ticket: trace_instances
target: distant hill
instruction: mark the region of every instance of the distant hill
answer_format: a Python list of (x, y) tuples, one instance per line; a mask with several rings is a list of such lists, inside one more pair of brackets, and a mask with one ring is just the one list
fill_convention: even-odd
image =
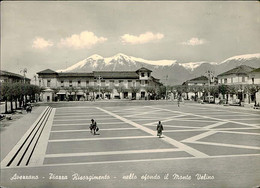
[(260, 54), (251, 54), (236, 56), (227, 59), (221, 62), (207, 62), (203, 61), (201, 62), (179, 63), (175, 60), (159, 60), (155, 61), (138, 58), (120, 53), (114, 56), (105, 58), (101, 56), (96, 54), (89, 57), (71, 66), (66, 69), (57, 70), (57, 72), (89, 72), (101, 70), (106, 71), (134, 71), (144, 66), (145, 67), (153, 71), (152, 75), (157, 78), (159, 78), (162, 82), (170, 85), (174, 85), (181, 84), (187, 80), (200, 76), (205, 75), (206, 71), (209, 70), (213, 71), (215, 76), (221, 73), (240, 65), (247, 65), (256, 68), (260, 68)]

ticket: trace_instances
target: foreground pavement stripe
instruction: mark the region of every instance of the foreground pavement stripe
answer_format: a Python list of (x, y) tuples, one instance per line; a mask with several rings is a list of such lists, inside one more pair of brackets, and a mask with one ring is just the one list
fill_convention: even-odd
[(76, 139), (63, 139), (49, 140), (49, 143), (54, 142), (74, 142), (85, 141), (100, 140), (113, 140), (128, 139), (132, 139), (147, 138), (154, 138), (154, 136), (132, 136), (128, 137), (112, 137), (96, 138), (92, 138)]
[[(209, 156), (195, 149), (188, 146), (173, 139), (169, 137), (165, 136), (161, 139), (168, 143), (178, 148), (179, 148), (195, 157), (206, 157)], [(131, 121), (118, 115), (103, 109), (98, 107), (95, 108), (100, 109), (100, 110), (107, 113), (123, 121), (140, 129), (154, 136), (157, 136), (157, 132), (150, 129), (141, 125)]]
[(131, 154), (148, 153), (154, 153), (163, 152), (167, 152), (182, 151), (179, 149), (175, 148), (173, 149), (159, 149), (141, 150), (133, 150), (115, 151), (100, 152), (96, 152), (78, 153), (71, 153), (53, 154), (48, 154), (44, 157), (47, 158), (53, 158), (66, 157), (70, 157), (87, 156), (105, 155), (110, 155), (127, 154)]
[[(106, 164), (110, 164), (125, 163), (129, 163), (148, 162), (154, 162), (158, 161), (159, 162), (163, 161), (182, 160), (192, 160), (196, 159), (197, 160), (204, 159), (208, 159), (225, 158), (244, 157), (249, 157), (260, 156), (260, 154), (240, 154), (238, 155), (225, 155), (215, 156), (199, 157), (193, 158), (195, 157), (188, 157), (170, 158), (166, 158), (148, 159), (144, 159), (130, 160), (112, 161), (107, 161), (93, 162), (75, 163), (71, 163), (53, 164), (45, 164), (42, 166), (46, 167), (71, 166), (85, 165)], [(25, 167), (10, 167), (7, 169), (13, 169), (20, 168), (18, 169), (25, 168), (31, 168), (27, 166), (23, 166)], [(8, 167), (3, 167), (6, 168)]]
[(30, 163), (28, 164), (31, 166), (38, 166), (43, 165), (44, 159), (45, 154), (47, 149), (48, 141), (50, 134), (50, 132), (56, 109), (54, 108), (51, 113), (43, 131), (39, 140), (37, 147), (36, 147), (31, 159)]
[(35, 121), (32, 125), (23, 136), (13, 148), (5, 157), (1, 162), (1, 168), (5, 167), (12, 158), (16, 153), (22, 145), (28, 136), (32, 131), (36, 125), (42, 117), (49, 107), (47, 106)]
[[(71, 132), (88, 132), (91, 130), (87, 129), (78, 129), (76, 130), (65, 130), (51, 131), (52, 133), (56, 133)], [(114, 131), (121, 130), (135, 130), (139, 128), (112, 128), (102, 129), (104, 128), (100, 129), (100, 130), (105, 131), (111, 131), (116, 130)]]
[(205, 142), (199, 141), (189, 142), (185, 141), (186, 143), (199, 144), (210, 145), (219, 146), (232, 147), (236, 148), (251, 149), (260, 150), (260, 147), (250, 146), (242, 145), (226, 144), (222, 143), (210, 142)]

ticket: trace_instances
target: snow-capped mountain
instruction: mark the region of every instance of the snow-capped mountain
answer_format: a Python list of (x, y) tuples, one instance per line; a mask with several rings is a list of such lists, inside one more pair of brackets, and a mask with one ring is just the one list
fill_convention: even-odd
[(57, 70), (57, 72), (81, 72), (104, 71), (134, 71), (142, 67), (145, 67), (153, 71), (153, 76), (157, 78), (161, 79), (162, 82), (173, 85), (174, 84), (181, 84), (187, 80), (203, 75), (207, 72), (205, 71), (212, 70), (216, 76), (221, 73), (243, 64), (256, 68), (260, 67), (260, 53), (256, 54), (249, 54), (231, 57), (221, 62), (208, 62), (204, 61), (196, 62), (182, 63), (178, 63), (177, 60), (147, 60), (119, 53), (111, 57), (107, 57), (105, 58), (99, 55), (95, 54), (65, 69)]
[(141, 67), (144, 66), (170, 66), (176, 63), (176, 60), (160, 60), (156, 61), (148, 60), (143, 59), (125, 55), (126, 54), (119, 53), (114, 56), (105, 58), (101, 56), (96, 54), (89, 57), (77, 63), (66, 69), (59, 70), (56, 72), (81, 72), (97, 70), (112, 70), (110, 71), (119, 70), (136, 70)]

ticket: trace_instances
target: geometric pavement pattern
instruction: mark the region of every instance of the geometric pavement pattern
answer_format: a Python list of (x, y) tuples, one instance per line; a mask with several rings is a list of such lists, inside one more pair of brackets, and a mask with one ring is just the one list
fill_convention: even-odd
[[(28, 166), (43, 166), (70, 165), (112, 163), (135, 162), (165, 160), (176, 160), (196, 158), (231, 157), (260, 155), (260, 117), (258, 112), (242, 112), (233, 110), (207, 107), (196, 105), (188, 105), (186, 104), (180, 107), (173, 105), (135, 106), (105, 107), (62, 107), (53, 109), (36, 147), (30, 162)], [(100, 128), (99, 135), (91, 135), (89, 128), (90, 121), (93, 117), (97, 121), (98, 128)], [(156, 126), (159, 120), (163, 123), (164, 129), (162, 138), (157, 138)]]

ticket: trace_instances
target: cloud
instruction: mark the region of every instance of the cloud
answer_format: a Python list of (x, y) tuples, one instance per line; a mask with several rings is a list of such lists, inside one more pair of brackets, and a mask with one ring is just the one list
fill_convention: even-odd
[(95, 45), (99, 43), (102, 43), (106, 41), (108, 39), (103, 37), (97, 37), (93, 32), (85, 31), (84, 31), (79, 34), (74, 34), (71, 36), (67, 38), (63, 39), (61, 39), (59, 44), (58, 45), (58, 46), (63, 47), (69, 47), (77, 49), (90, 48)]
[(33, 40), (33, 44), (32, 47), (38, 49), (42, 49), (53, 46), (53, 42), (52, 42), (49, 40), (45, 40), (45, 39), (40, 37), (36, 37), (34, 41)]
[(147, 32), (142, 34), (141, 34), (138, 36), (131, 35), (129, 34), (125, 34), (122, 36), (121, 37), (121, 41), (125, 44), (142, 44), (150, 42), (159, 40), (163, 38), (164, 36), (164, 35), (160, 33), (154, 34), (151, 32)]
[(195, 46), (205, 44), (207, 41), (203, 39), (199, 39), (199, 38), (194, 37), (189, 40), (185, 42), (180, 43), (184, 45)]

